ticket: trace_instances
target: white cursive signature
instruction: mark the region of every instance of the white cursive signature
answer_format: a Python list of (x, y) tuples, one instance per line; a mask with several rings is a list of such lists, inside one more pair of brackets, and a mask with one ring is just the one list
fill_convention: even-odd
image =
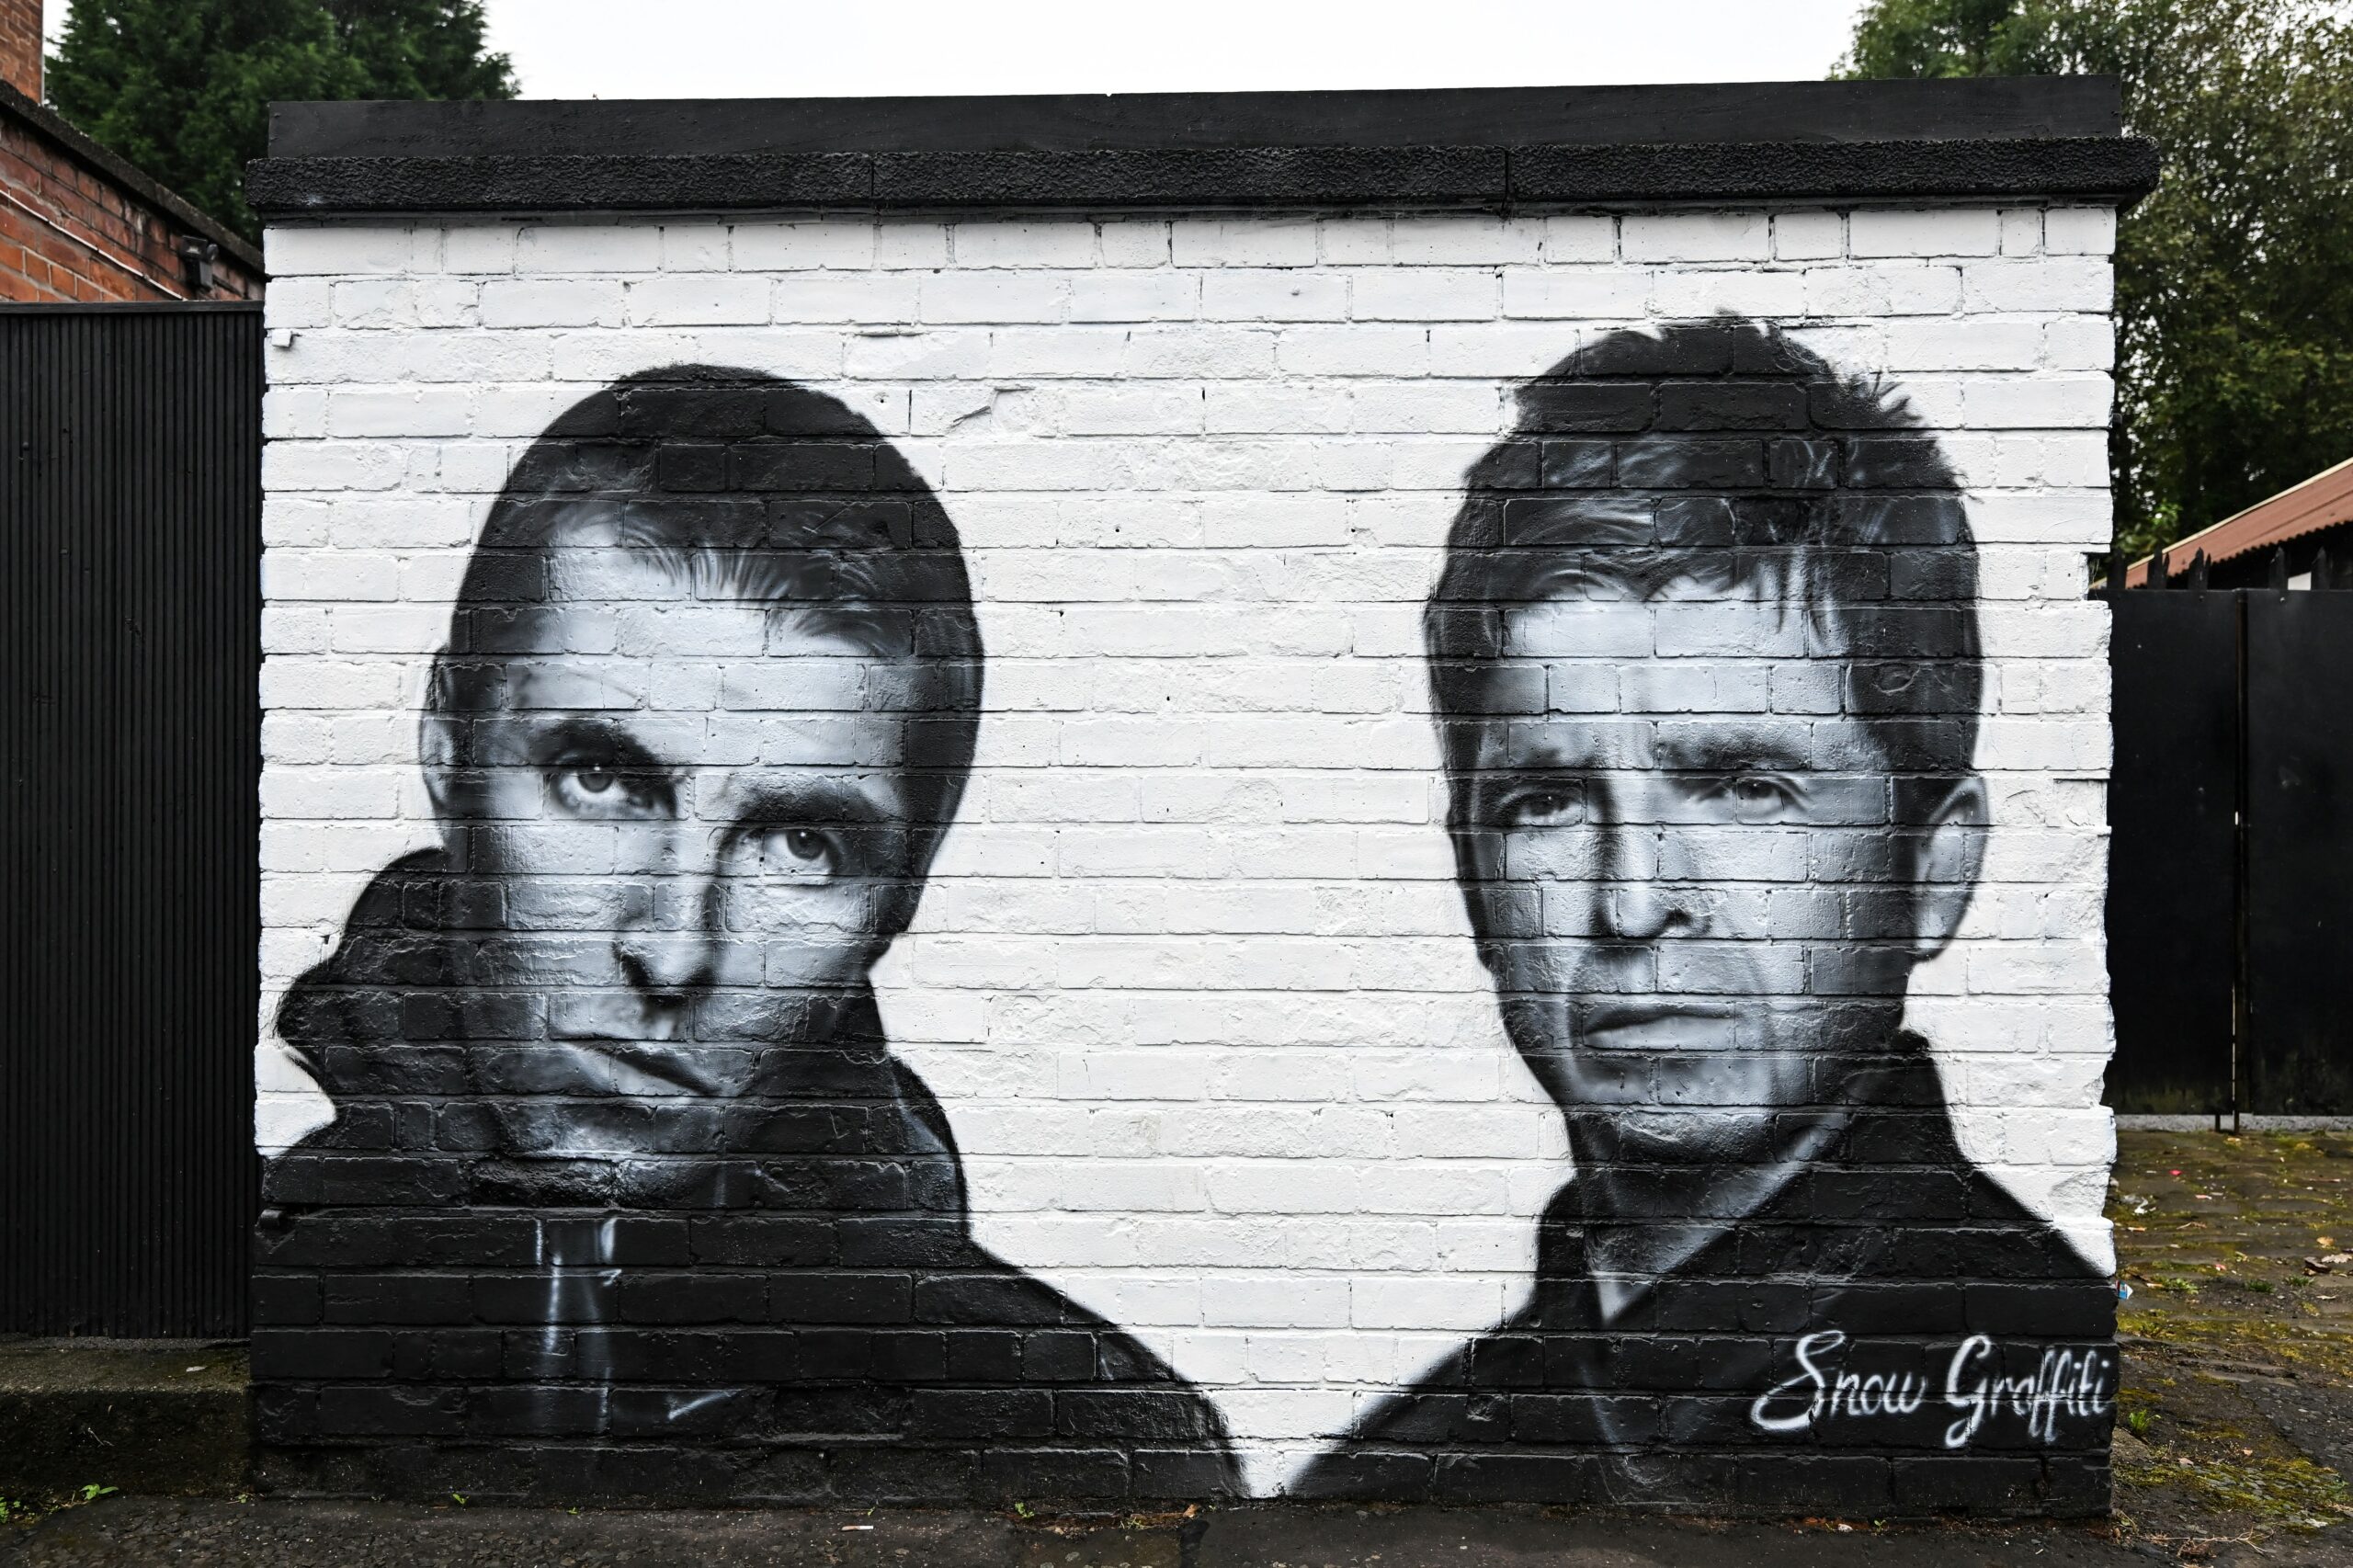
[[(2116, 1367), (2113, 1353), (2095, 1347), (2045, 1346), (2032, 1373), (2005, 1376), (1996, 1341), (1977, 1334), (1956, 1346), (1946, 1370), (1944, 1399), (1947, 1407), (1964, 1413), (1947, 1426), (1942, 1438), (1947, 1449), (1964, 1449), (1992, 1422), (2006, 1416), (2021, 1418), (2028, 1437), (2045, 1444), (2057, 1442), (2062, 1416), (2105, 1419), (2113, 1411)], [(1929, 1378), (1920, 1370), (1853, 1372), (1836, 1365), (1849, 1340), (1843, 1331), (1832, 1329), (1807, 1334), (1794, 1346), (1797, 1372), (1756, 1398), (1749, 1417), (1757, 1429), (1779, 1434), (1805, 1430), (1830, 1417), (1881, 1418), (1912, 1416), (1923, 1407), (1930, 1389)]]

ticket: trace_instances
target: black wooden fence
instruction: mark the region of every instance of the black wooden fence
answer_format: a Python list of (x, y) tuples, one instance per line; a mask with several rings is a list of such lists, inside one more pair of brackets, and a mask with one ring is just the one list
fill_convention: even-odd
[(241, 1334), (246, 1321), (246, 1240), (255, 1208), (251, 1060), (256, 1014), (261, 321), (257, 306), (43, 307), (0, 310), (0, 515), (6, 531), (0, 548), (0, 780), (6, 787), (0, 896), (0, 1333), (196, 1337)]
[(2315, 559), (2309, 587), (2290, 587), (2279, 557), (2268, 587), (2210, 589), (2202, 558), (2174, 582), (2111, 593), (2115, 758), (2110, 793), (2110, 873), (2107, 928), (2118, 1048), (2109, 1076), (2109, 1102), (2119, 1111), (2353, 1115), (2353, 580), (2335, 581), (2325, 553)]

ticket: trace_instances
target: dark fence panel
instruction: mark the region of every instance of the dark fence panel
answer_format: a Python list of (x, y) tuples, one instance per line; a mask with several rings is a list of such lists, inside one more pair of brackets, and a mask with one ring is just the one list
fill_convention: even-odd
[(2111, 642), (2114, 756), (2109, 798), (2109, 960), (2117, 1043), (2108, 1079), (2108, 1103), (2120, 1111), (2205, 1114), (2230, 1108), (2238, 751), (2238, 615), (2234, 596), (2223, 593), (2139, 591), (2114, 596)]
[(237, 1335), (246, 1324), (247, 1241), (257, 1189), (251, 1135), (251, 1051), (256, 1016), (261, 318), (254, 307), (36, 308), (0, 312), (0, 496), (6, 536), (0, 547), (0, 779), (8, 792), (0, 856), (0, 1332), (148, 1336)]
[(2242, 1060), (2243, 1109), (2265, 1114), (2353, 1114), (2353, 592), (2256, 591), (2247, 594), (2247, 911), (2248, 1016)]

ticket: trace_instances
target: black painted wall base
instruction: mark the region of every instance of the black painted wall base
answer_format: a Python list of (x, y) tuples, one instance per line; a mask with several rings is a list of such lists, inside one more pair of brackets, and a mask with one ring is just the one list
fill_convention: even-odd
[[(653, 1444), (458, 1446), (423, 1442), (262, 1449), (256, 1478), (265, 1490), (290, 1495), (353, 1496), (550, 1505), (813, 1506), (842, 1504), (1066, 1507), (1212, 1502), (1233, 1494), (1218, 1488), (1215, 1460), (1195, 1452), (975, 1447), (932, 1449), (889, 1448), (733, 1449)], [(2111, 1510), (2111, 1474), (2105, 1455), (1914, 1456), (1883, 1459), (1686, 1456), (1667, 1473), (1606, 1454), (1398, 1454), (1365, 1466), (1359, 1485), (1312, 1500), (1417, 1504), (1533, 1504), (1613, 1510), (1766, 1518), (1817, 1515), (1882, 1518), (1952, 1516), (2011, 1518), (2106, 1517)]]

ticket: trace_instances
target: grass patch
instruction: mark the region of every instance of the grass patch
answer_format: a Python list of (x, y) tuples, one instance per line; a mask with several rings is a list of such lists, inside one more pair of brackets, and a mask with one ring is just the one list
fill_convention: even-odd
[(2353, 1334), (2290, 1322), (2188, 1311), (2176, 1307), (2161, 1312), (2120, 1312), (2119, 1331), (2175, 1346), (2256, 1353), (2295, 1369), (2318, 1372), (2341, 1384), (2353, 1384)]
[(0, 1497), (0, 1525), (29, 1527), (51, 1514), (96, 1502), (119, 1491), (115, 1486), (93, 1483), (59, 1493), (33, 1499)]
[(2206, 1509), (2252, 1517), (2276, 1528), (2322, 1529), (2353, 1517), (2346, 1483), (2333, 1471), (2302, 1458), (2275, 1459), (2259, 1457), (2233, 1460), (2157, 1460), (2118, 1466), (2115, 1476), (2121, 1484), (2139, 1488), (2178, 1487)]

